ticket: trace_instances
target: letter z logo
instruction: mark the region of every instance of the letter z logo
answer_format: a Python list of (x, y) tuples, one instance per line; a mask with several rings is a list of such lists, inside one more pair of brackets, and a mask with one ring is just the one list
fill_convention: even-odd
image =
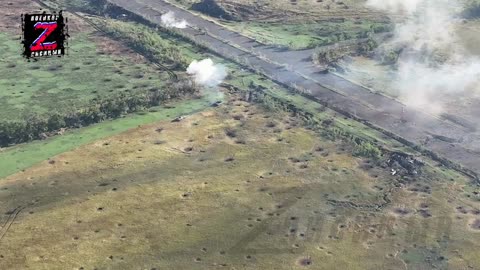
[(21, 14), (22, 22), (23, 38), (22, 42), (23, 46), (23, 56), (28, 59), (32, 58), (56, 56), (61, 56), (65, 55), (68, 34), (68, 19), (62, 16), (62, 10), (58, 13), (48, 14), (47, 13), (37, 14)]
[(34, 26), (35, 31), (36, 30), (44, 30), (39, 36), (38, 38), (34, 40), (32, 44), (30, 45), (30, 49), (32, 52), (37, 51), (49, 50), (53, 50), (57, 49), (57, 45), (56, 41), (50, 42), (45, 42), (46, 39), (56, 30), (58, 26), (57, 22), (37, 22)]

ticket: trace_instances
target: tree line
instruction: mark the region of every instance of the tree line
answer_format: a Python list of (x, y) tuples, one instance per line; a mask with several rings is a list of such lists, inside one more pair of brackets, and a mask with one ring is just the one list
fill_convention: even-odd
[(64, 128), (77, 128), (90, 125), (96, 123), (109, 119), (114, 119), (126, 114), (143, 110), (147, 108), (160, 105), (164, 101), (173, 98), (194, 94), (198, 91), (197, 86), (190, 80), (186, 79), (171, 83), (162, 89), (153, 89), (135, 94), (128, 94), (122, 93), (102, 99), (94, 100), (90, 106), (63, 113), (55, 112), (46, 115), (32, 114), (26, 116), (23, 120), (17, 121), (0, 120), (0, 147), (5, 147), (47, 137), (47, 134), (55, 133)]

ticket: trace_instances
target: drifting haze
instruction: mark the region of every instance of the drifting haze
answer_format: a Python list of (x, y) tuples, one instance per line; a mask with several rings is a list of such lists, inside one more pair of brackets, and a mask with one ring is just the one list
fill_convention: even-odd
[(188, 25), (187, 21), (185, 20), (180, 20), (176, 19), (174, 12), (170, 11), (161, 16), (162, 25), (168, 28), (180, 28), (182, 29), (187, 27)]
[(195, 60), (191, 63), (187, 69), (187, 73), (193, 76), (196, 83), (203, 86), (214, 87), (218, 86), (227, 76), (227, 70), (225, 66), (220, 64), (215, 64), (210, 58), (199, 61)]
[(417, 9), (419, 5), (424, 0), (368, 0), (367, 2), (367, 6), (368, 6), (386, 11), (390, 11), (396, 13), (402, 12), (406, 12), (410, 14), (414, 13)]
[(480, 68), (480, 63), (479, 59), (467, 56), (464, 49), (460, 44), (454, 28), (460, 23), (457, 17), (463, 6), (456, 0), (367, 0), (367, 6), (388, 12), (393, 15), (403, 14), (407, 18), (397, 23), (394, 38), (386, 46), (401, 52), (399, 56), (396, 76), (397, 81), (394, 86), (399, 92), (402, 99), (408, 105), (421, 107), (435, 113), (442, 113), (442, 103), (438, 97), (449, 95), (460, 95), (466, 91), (474, 91), (474, 85), (479, 82)]

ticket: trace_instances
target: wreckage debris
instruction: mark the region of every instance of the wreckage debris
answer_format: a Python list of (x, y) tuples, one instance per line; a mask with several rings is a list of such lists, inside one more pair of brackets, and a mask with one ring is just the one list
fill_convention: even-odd
[(213, 107), (217, 107), (223, 102), (219, 101), (217, 101), (213, 103), (209, 106)]
[(390, 169), (391, 175), (393, 176), (397, 175), (404, 176), (408, 175), (412, 176), (416, 176), (421, 174), (421, 169), (424, 165), (424, 162), (414, 156), (399, 152), (393, 152), (390, 156), (388, 160), (387, 159), (386, 164)]
[(182, 116), (178, 117), (172, 120), (171, 122), (179, 122), (185, 119), (187, 117), (185, 116)]

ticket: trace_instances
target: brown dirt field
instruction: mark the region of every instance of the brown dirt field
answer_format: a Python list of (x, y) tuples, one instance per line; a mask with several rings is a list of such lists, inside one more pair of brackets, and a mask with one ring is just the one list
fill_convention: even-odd
[(0, 1), (0, 32), (4, 32), (8, 33), (21, 35), (21, 14), (28, 13), (33, 13), (41, 11), (41, 7), (36, 4), (32, 1), (28, 0), (13, 0), (9, 1)]
[[(0, 244), (0, 269), (217, 269), (308, 269), (380, 269), (402, 269), (405, 265), (412, 269), (432, 269), (432, 265), (464, 270), (478, 262), (477, 252), (479, 233), (467, 229), (466, 225), (473, 214), (461, 214), (463, 219), (454, 218), (456, 205), (469, 210), (478, 209), (479, 203), (461, 198), (468, 186), (461, 177), (452, 183), (439, 174), (439, 181), (423, 179), (416, 184), (432, 184), (431, 193), (411, 191), (412, 182), (390, 194), (391, 203), (382, 209), (342, 206), (331, 201), (346, 201), (361, 205), (374, 205), (384, 200), (384, 193), (396, 180), (385, 170), (374, 176), (360, 167), (365, 160), (355, 158), (343, 150), (342, 144), (324, 140), (302, 127), (285, 128), (297, 123), (297, 119), (282, 113), (270, 113), (257, 106), (238, 100), (231, 100), (217, 108), (192, 115), (179, 122), (166, 121), (143, 126), (60, 155), (0, 181), (1, 215)], [(235, 129), (237, 138), (244, 139), (245, 144), (238, 144), (225, 133), (226, 128)], [(396, 209), (409, 209), (410, 214), (403, 216), (391, 214)], [(429, 211), (433, 216), (426, 217), (416, 213), (415, 209)], [(444, 227), (443, 218), (453, 223)], [(242, 115), (239, 121), (233, 117)], [(451, 238), (444, 244), (445, 237)]]
[[(3, 1), (0, 2), (0, 32), (3, 32), (21, 35), (21, 14), (34, 13), (41, 13), (45, 11), (41, 6), (33, 1), (29, 0), (16, 0), (11, 2)], [(69, 20), (69, 29), (72, 33), (80, 31), (86, 27), (88, 27), (88, 24), (69, 13), (65, 13)]]

